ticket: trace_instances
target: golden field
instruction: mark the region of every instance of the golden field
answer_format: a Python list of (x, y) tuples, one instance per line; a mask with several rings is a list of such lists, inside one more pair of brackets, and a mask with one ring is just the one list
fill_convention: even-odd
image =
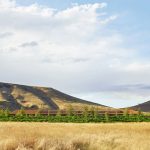
[(106, 124), (102, 123), (98, 124), (91, 123), (87, 124), (59, 123), (19, 123), (6, 122), (8, 123), (0, 122), (0, 150), (150, 150), (150, 123), (118, 123)]

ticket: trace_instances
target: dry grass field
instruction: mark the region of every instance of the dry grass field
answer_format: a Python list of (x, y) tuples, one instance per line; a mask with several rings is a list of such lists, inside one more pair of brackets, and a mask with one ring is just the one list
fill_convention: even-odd
[(61, 123), (12, 123), (8, 122), (6, 123), (0, 122), (0, 150), (150, 150), (150, 123), (123, 123), (103, 124), (105, 123), (97, 124), (83, 124)]

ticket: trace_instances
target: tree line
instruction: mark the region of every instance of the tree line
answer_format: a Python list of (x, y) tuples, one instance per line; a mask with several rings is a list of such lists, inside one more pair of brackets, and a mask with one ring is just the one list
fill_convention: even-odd
[(75, 114), (73, 108), (70, 106), (67, 111), (67, 115), (63, 116), (61, 114), (61, 110), (58, 110), (56, 115), (55, 116), (49, 115), (51, 114), (44, 115), (40, 114), (40, 110), (35, 114), (34, 115), (26, 114), (24, 109), (22, 107), (20, 110), (19, 109), (15, 115), (11, 115), (11, 114), (9, 110), (10, 109), (0, 110), (0, 121), (9, 121), (28, 122), (70, 122), (79, 123), (98, 122), (105, 122), (103, 123), (110, 122), (150, 122), (150, 117), (149, 115), (145, 115), (139, 110), (137, 114), (129, 114), (127, 109), (124, 110), (123, 115), (118, 115), (117, 113), (114, 115), (110, 115), (107, 111), (102, 115), (101, 116), (98, 112), (98, 109), (96, 109), (93, 107), (90, 108), (90, 112), (88, 108), (89, 107), (85, 107), (83, 111), (82, 115), (79, 115)]

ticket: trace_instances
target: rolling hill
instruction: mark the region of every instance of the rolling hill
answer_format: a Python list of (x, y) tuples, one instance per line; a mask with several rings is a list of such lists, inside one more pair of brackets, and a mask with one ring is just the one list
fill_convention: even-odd
[(139, 110), (139, 109), (143, 112), (150, 112), (150, 101), (148, 101), (143, 103), (130, 107), (130, 108), (134, 110)]
[(0, 83), (0, 109), (4, 109), (9, 108), (7, 109), (14, 110), (19, 109), (22, 107), (25, 109), (55, 109), (53, 110), (60, 109), (67, 109), (71, 105), (74, 109), (79, 110), (86, 106), (95, 106), (102, 110), (111, 109), (113, 108), (111, 108), (106, 106), (91, 102), (80, 99), (66, 94), (52, 88), (43, 87), (29, 86), (15, 84), (5, 83)]

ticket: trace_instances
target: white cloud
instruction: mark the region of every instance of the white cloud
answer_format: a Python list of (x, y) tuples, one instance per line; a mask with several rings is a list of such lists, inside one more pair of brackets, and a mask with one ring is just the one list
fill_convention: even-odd
[(143, 63), (135, 62), (133, 63), (132, 63), (126, 66), (124, 69), (128, 71), (132, 71), (135, 72), (135, 71), (139, 72), (139, 70), (143, 72), (144, 71), (146, 71), (150, 69), (150, 64), (145, 63), (147, 64)]
[(0, 36), (0, 38), (3, 38), (8, 37), (13, 35), (13, 33), (7, 32), (3, 33), (1, 33)]
[(27, 42), (20, 45), (20, 47), (25, 47), (23, 48), (28, 47), (33, 47), (38, 45), (39, 44), (35, 41), (30, 41), (32, 42)]
[(14, 0), (0, 0), (0, 6), (1, 10), (8, 9), (14, 7), (15, 7), (16, 4)]
[[(35, 4), (28, 6), (20, 6), (13, 0), (0, 0), (0, 35), (4, 35), (6, 33), (14, 33), (9, 36), (5, 36), (5, 38), (0, 38), (0, 67), (1, 73), (0, 77), (1, 81), (12, 82), (27, 84), (49, 86), (54, 87), (70, 94), (74, 93), (78, 95), (85, 95), (89, 93), (93, 95), (93, 99), (96, 99), (95, 93), (103, 91), (111, 95), (113, 91), (119, 93), (115, 86), (122, 85), (145, 83), (150, 84), (147, 80), (148, 80), (150, 72), (149, 69), (149, 65), (145, 65), (145, 62), (140, 63), (133, 55), (137, 52), (134, 50), (124, 48), (124, 40), (123, 36), (114, 31), (108, 29), (111, 22), (116, 20), (118, 15), (111, 14), (109, 15), (102, 10), (108, 5), (105, 3), (99, 3), (79, 5), (77, 4), (64, 10), (58, 10), (37, 4)], [(138, 70), (143, 69), (142, 73)], [(116, 99), (119, 97), (115, 94)], [(127, 92), (125, 88), (123, 92)], [(96, 11), (101, 8), (101, 11)]]

